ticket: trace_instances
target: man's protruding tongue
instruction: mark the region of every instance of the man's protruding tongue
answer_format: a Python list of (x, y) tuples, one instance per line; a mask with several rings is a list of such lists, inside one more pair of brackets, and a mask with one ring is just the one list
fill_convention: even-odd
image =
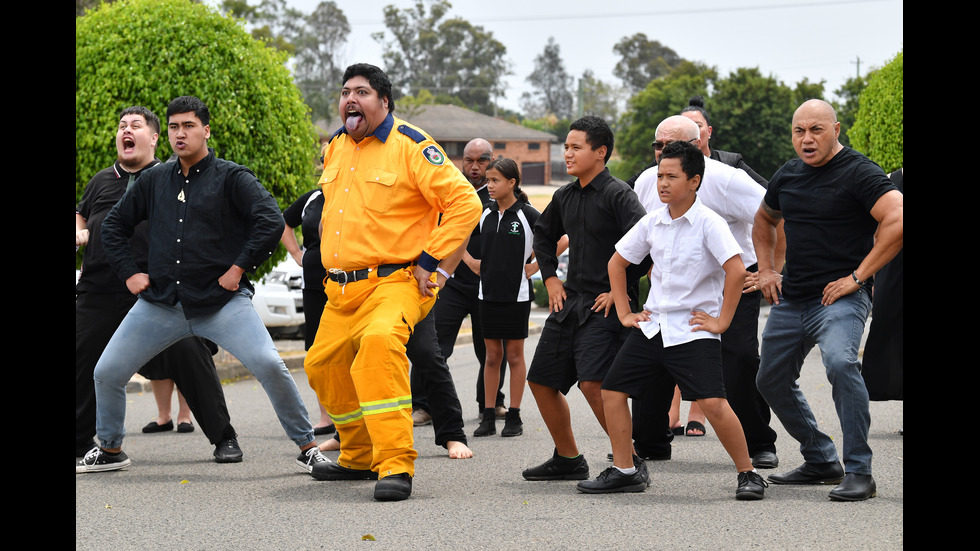
[(347, 116), (346, 123), (346, 128), (348, 132), (353, 132), (361, 121), (363, 116), (359, 114), (352, 114)]

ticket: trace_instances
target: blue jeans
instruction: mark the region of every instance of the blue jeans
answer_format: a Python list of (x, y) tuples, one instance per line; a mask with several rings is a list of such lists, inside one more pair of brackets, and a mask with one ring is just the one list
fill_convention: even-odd
[(245, 294), (237, 294), (217, 312), (187, 320), (179, 303), (171, 307), (139, 299), (116, 330), (95, 367), (94, 375), (97, 406), (96, 431), (102, 447), (108, 449), (120, 447), (125, 433), (126, 384), (142, 365), (172, 344), (190, 335), (207, 338), (229, 351), (252, 373), (264, 388), (288, 437), (301, 447), (314, 441), (312, 425), (295, 383), (282, 360), (268, 332)]
[(864, 287), (856, 292), (839, 299), (829, 306), (822, 306), (819, 298), (799, 303), (788, 302), (781, 297), (779, 304), (773, 306), (763, 333), (760, 367), (756, 381), (759, 390), (790, 435), (800, 442), (800, 451), (807, 463), (838, 462), (837, 450), (831, 438), (820, 430), (812, 412), (798, 384), (803, 361), (815, 344), (819, 345), (843, 435), (843, 451), (845, 472), (870, 476), (872, 453), (868, 441), (870, 424), (869, 395), (862, 376), (858, 352), (866, 321), (871, 309), (870, 291)]

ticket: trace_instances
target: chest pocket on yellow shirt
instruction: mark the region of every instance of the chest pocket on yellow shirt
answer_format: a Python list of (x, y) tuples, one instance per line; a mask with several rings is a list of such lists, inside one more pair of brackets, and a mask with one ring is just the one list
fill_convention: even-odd
[(396, 173), (378, 169), (374, 169), (368, 173), (365, 179), (363, 193), (365, 207), (373, 212), (385, 213), (391, 205), (392, 197), (394, 193), (394, 187), (397, 177)]
[(323, 187), (326, 184), (332, 184), (336, 182), (339, 171), (339, 169), (334, 168), (332, 169), (325, 169), (322, 174), (320, 178), (318, 184)]

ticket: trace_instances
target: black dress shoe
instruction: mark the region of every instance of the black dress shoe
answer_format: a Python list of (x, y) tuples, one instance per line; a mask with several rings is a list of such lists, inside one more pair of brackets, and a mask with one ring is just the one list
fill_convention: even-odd
[(398, 501), (407, 499), (411, 495), (412, 487), (412, 477), (407, 473), (396, 473), (398, 474), (389, 475), (379, 480), (375, 487), (374, 498), (378, 501)]
[(770, 469), (778, 467), (779, 461), (777, 456), (774, 452), (764, 451), (758, 453), (752, 457), (752, 464), (755, 468)]
[(173, 420), (161, 425), (154, 421), (150, 422), (142, 428), (142, 433), (152, 433), (172, 431), (174, 427)]
[(864, 475), (853, 473), (847, 473), (840, 484), (829, 493), (830, 499), (836, 501), (862, 501), (876, 496), (876, 483), (871, 475)]
[(330, 462), (319, 462), (312, 466), (311, 475), (318, 480), (377, 480), (379, 474), (369, 469), (355, 469), (344, 467), (336, 463)]
[(765, 489), (768, 485), (756, 471), (748, 471), (738, 473), (738, 482), (736, 492), (736, 499), (741, 500), (760, 500), (764, 498), (764, 493)]
[(189, 433), (194, 432), (195, 428), (193, 424), (189, 422), (180, 422), (177, 427), (177, 431), (180, 433)]
[(216, 445), (213, 453), (216, 463), (235, 463), (243, 461), (243, 453), (234, 437), (223, 441)]
[(777, 484), (835, 484), (840, 483), (844, 476), (843, 467), (838, 462), (820, 464), (812, 463), (805, 463), (799, 467), (793, 470), (783, 474), (773, 474), (768, 477), (769, 482)]

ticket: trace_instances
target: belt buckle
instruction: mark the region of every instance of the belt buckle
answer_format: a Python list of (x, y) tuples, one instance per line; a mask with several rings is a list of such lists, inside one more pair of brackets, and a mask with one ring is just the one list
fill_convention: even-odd
[[(342, 285), (340, 286), (345, 286), (348, 282), (347, 272), (344, 271), (338, 268), (331, 268), (327, 271), (335, 276), (335, 280)], [(338, 274), (343, 274), (344, 280), (342, 283), (337, 279)]]

